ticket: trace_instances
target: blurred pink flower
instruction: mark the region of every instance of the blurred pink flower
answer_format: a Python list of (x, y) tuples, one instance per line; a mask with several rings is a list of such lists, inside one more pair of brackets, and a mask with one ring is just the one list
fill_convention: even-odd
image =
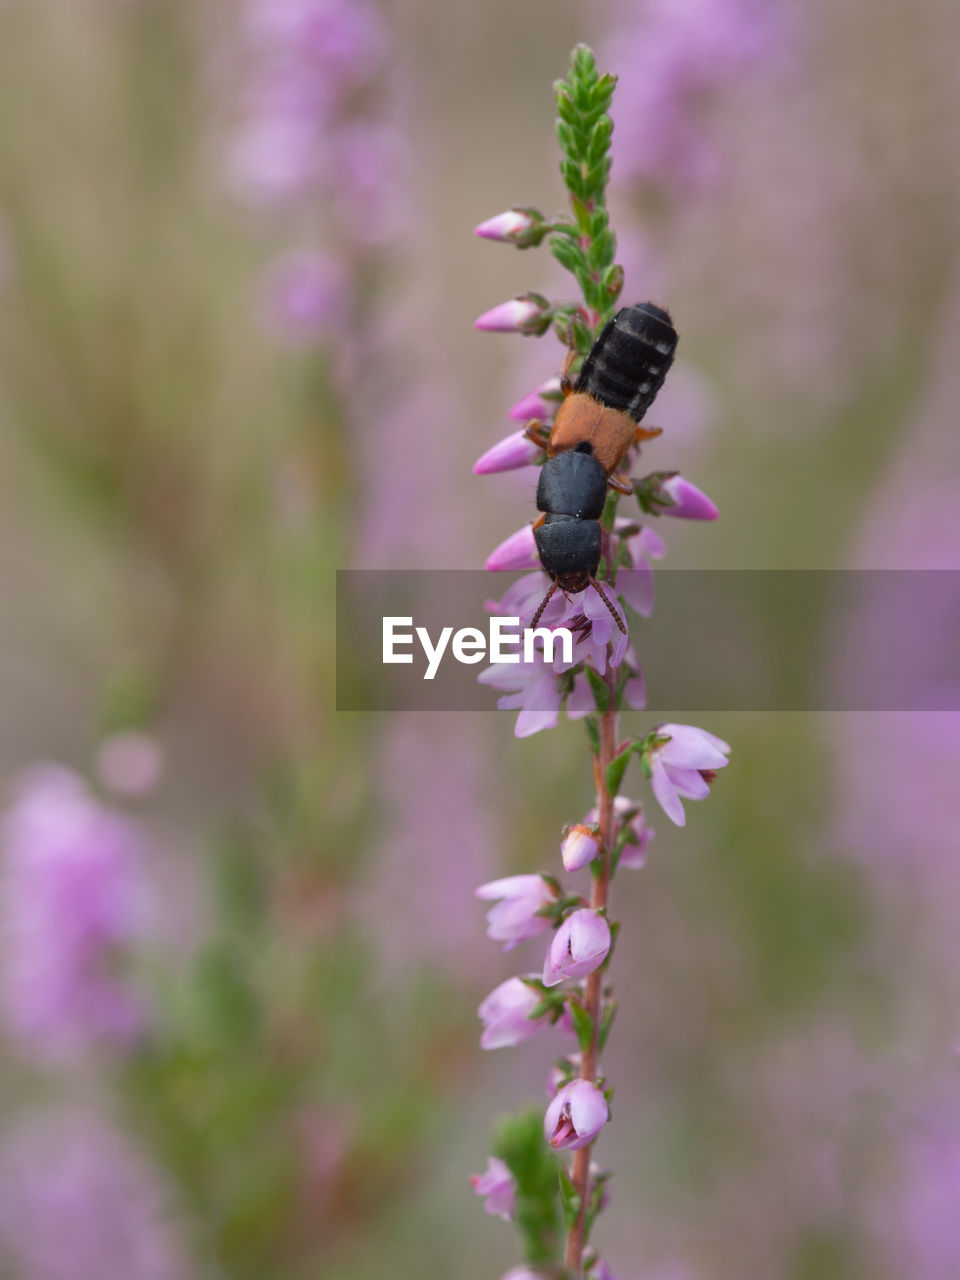
[(482, 885), (475, 890), (476, 895), (482, 899), (495, 901), (495, 905), (487, 914), (487, 936), (493, 940), (505, 942), (504, 951), (509, 951), (522, 941), (538, 935), (550, 927), (550, 919), (537, 914), (556, 900), (556, 891), (541, 875), (529, 874), (502, 878)]
[(347, 274), (340, 262), (324, 254), (310, 251), (300, 251), (284, 256), (272, 265), (264, 283), (263, 300), (264, 317), (272, 329), (281, 335), (297, 341), (307, 340), (333, 332), (343, 324), (349, 297), (349, 284)]
[[(642, 804), (619, 794), (614, 800), (614, 811), (618, 832), (625, 821), (629, 824), (629, 834), (620, 856), (619, 867), (634, 869), (641, 869), (645, 866), (648, 846), (655, 833), (652, 828), (647, 825)], [(593, 807), (584, 818), (586, 825), (598, 822), (598, 811)]]
[(505, 1162), (495, 1157), (489, 1157), (484, 1174), (471, 1176), (470, 1181), (477, 1194), (485, 1198), (485, 1212), (493, 1216), (498, 1216), (506, 1220), (511, 1220), (514, 1213), (516, 1183)]
[(72, 1112), (52, 1113), (22, 1125), (0, 1148), (0, 1254), (23, 1280), (105, 1280), (113, 1276), (125, 1280), (186, 1280), (194, 1274), (171, 1225), (172, 1197), (157, 1172), (125, 1138), (93, 1114)]
[(484, 1025), (480, 1043), (482, 1049), (493, 1049), (516, 1046), (531, 1038), (548, 1025), (549, 1016), (545, 1015), (535, 1018), (529, 1016), (541, 1001), (541, 996), (536, 989), (528, 985), (518, 977), (512, 977), (501, 984), (488, 994), (478, 1008), (478, 1015)]
[(245, 21), (251, 42), (264, 46), (265, 50), (297, 55), (310, 61), (317, 73), (333, 80), (340, 91), (368, 81), (383, 63), (386, 52), (386, 35), (380, 10), (368, 0), (251, 0)]
[[(645, 525), (636, 533), (627, 537), (625, 541), (634, 568), (619, 571), (617, 577), (617, 591), (640, 616), (646, 618), (652, 615), (655, 597), (654, 570), (649, 560), (663, 558), (666, 553), (666, 546), (662, 538), (649, 525)], [(625, 518), (619, 518), (617, 522), (621, 529), (628, 527), (631, 522)]]
[(340, 127), (332, 141), (331, 174), (334, 178), (333, 197), (342, 228), (354, 241), (371, 246), (381, 245), (399, 236), (407, 228), (409, 211), (407, 196), (411, 159), (406, 138), (393, 124), (385, 121), (357, 120)]
[(609, 1117), (608, 1104), (601, 1090), (593, 1083), (579, 1079), (561, 1088), (549, 1105), (544, 1117), (544, 1132), (546, 1140), (555, 1149), (577, 1150), (590, 1144), (606, 1123)]
[(615, 126), (613, 145), (615, 179), (662, 184), (668, 187), (701, 187), (717, 180), (721, 161), (708, 125), (715, 98), (724, 91), (732, 92), (750, 68), (767, 62), (785, 43), (785, 27), (777, 8), (763, 0), (653, 0), (641, 7), (625, 6), (623, 22), (614, 25), (608, 40), (619, 65), (631, 67), (631, 75), (621, 77), (613, 107)]
[(9, 1031), (34, 1052), (57, 1058), (101, 1041), (122, 1045), (136, 1038), (144, 1027), (144, 1009), (130, 982), (115, 971), (115, 959), (139, 937), (145, 926), (144, 841), (137, 827), (96, 800), (77, 774), (55, 765), (40, 765), (20, 777), (0, 828), (3, 868), (0, 902), (5, 960), (2, 974), (3, 1014)]

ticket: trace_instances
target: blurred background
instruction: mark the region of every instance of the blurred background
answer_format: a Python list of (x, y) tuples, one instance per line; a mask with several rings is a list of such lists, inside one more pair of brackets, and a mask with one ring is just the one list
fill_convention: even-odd
[[(467, 1176), (483, 1169), (494, 1116), (544, 1094), (549, 1046), (481, 1054), (474, 1008), (490, 988), (541, 954), (500, 956), (471, 891), (483, 879), (557, 865), (559, 829), (591, 807), (585, 737), (576, 725), (516, 742), (512, 715), (349, 715), (333, 711), (335, 568), (477, 568), (491, 547), (531, 517), (531, 475), (475, 478), (471, 462), (511, 428), (507, 408), (559, 367), (557, 342), (476, 334), (474, 316), (525, 289), (566, 290), (549, 255), (476, 240), (473, 225), (515, 203), (561, 208), (551, 86), (580, 39), (619, 77), (611, 203), (627, 276), (625, 299), (667, 301), (681, 331), (680, 356), (657, 411), (653, 466), (680, 469), (719, 502), (720, 522), (666, 529), (669, 567), (960, 569), (960, 158), (956, 143), (960, 14), (948, 0), (675, 0), (442, 4), (435, 0), (5, 0), (0, 6), (0, 764), (2, 776), (0, 1274), (13, 1280), (496, 1278), (518, 1260), (510, 1227), (485, 1217)], [(682, 832), (660, 819), (647, 868), (617, 879), (619, 1018), (605, 1066), (618, 1091), (599, 1155), (616, 1173), (598, 1240), (620, 1280), (734, 1280), (748, 1273), (794, 1280), (946, 1280), (960, 1275), (958, 715), (724, 714), (702, 724), (733, 743), (732, 765)], [(836, 640), (837, 665), (865, 644), (897, 648), (904, 627), (956, 644), (956, 607), (925, 619), (866, 614)]]

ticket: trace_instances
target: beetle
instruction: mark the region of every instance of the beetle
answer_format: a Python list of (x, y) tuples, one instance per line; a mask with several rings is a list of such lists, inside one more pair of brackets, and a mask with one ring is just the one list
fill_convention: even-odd
[(609, 488), (631, 494), (633, 486), (618, 471), (632, 446), (660, 434), (660, 430), (641, 427), (640, 422), (662, 386), (674, 358), (678, 337), (669, 312), (650, 301), (621, 309), (604, 327), (585, 358), (575, 383), (568, 377), (576, 352), (572, 345), (564, 364), (560, 387), (564, 397), (550, 430), (536, 418), (525, 424), (527, 437), (546, 448), (547, 458), (541, 467), (537, 492), (537, 508), (542, 514), (533, 527), (540, 563), (553, 582), (532, 620), (535, 628), (555, 590), (577, 593), (592, 585), (606, 604), (621, 631), (625, 631), (623, 622), (596, 578), (602, 547), (601, 517)]

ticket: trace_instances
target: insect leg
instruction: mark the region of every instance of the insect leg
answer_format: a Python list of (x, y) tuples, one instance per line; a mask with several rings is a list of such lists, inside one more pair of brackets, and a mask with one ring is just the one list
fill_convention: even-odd
[(602, 599), (621, 632), (626, 636), (627, 630), (619, 614), (604, 591), (600, 583), (593, 578), (590, 578), (590, 585), (592, 585)]
[(554, 580), (540, 604), (534, 616), (530, 625), (531, 629), (535, 629), (546, 607), (558, 588), (558, 583)]

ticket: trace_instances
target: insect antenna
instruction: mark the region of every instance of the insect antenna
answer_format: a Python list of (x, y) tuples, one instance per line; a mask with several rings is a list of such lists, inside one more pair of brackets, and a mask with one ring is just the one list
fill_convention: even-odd
[[(602, 588), (601, 584), (595, 578), (590, 578), (590, 585), (592, 585), (602, 599), (621, 632), (626, 636), (627, 630), (619, 614)], [(540, 608), (542, 612), (543, 604)]]
[(558, 588), (558, 584), (555, 580), (551, 585), (541, 602), (534, 616), (530, 625), (531, 629), (535, 629), (546, 607)]

